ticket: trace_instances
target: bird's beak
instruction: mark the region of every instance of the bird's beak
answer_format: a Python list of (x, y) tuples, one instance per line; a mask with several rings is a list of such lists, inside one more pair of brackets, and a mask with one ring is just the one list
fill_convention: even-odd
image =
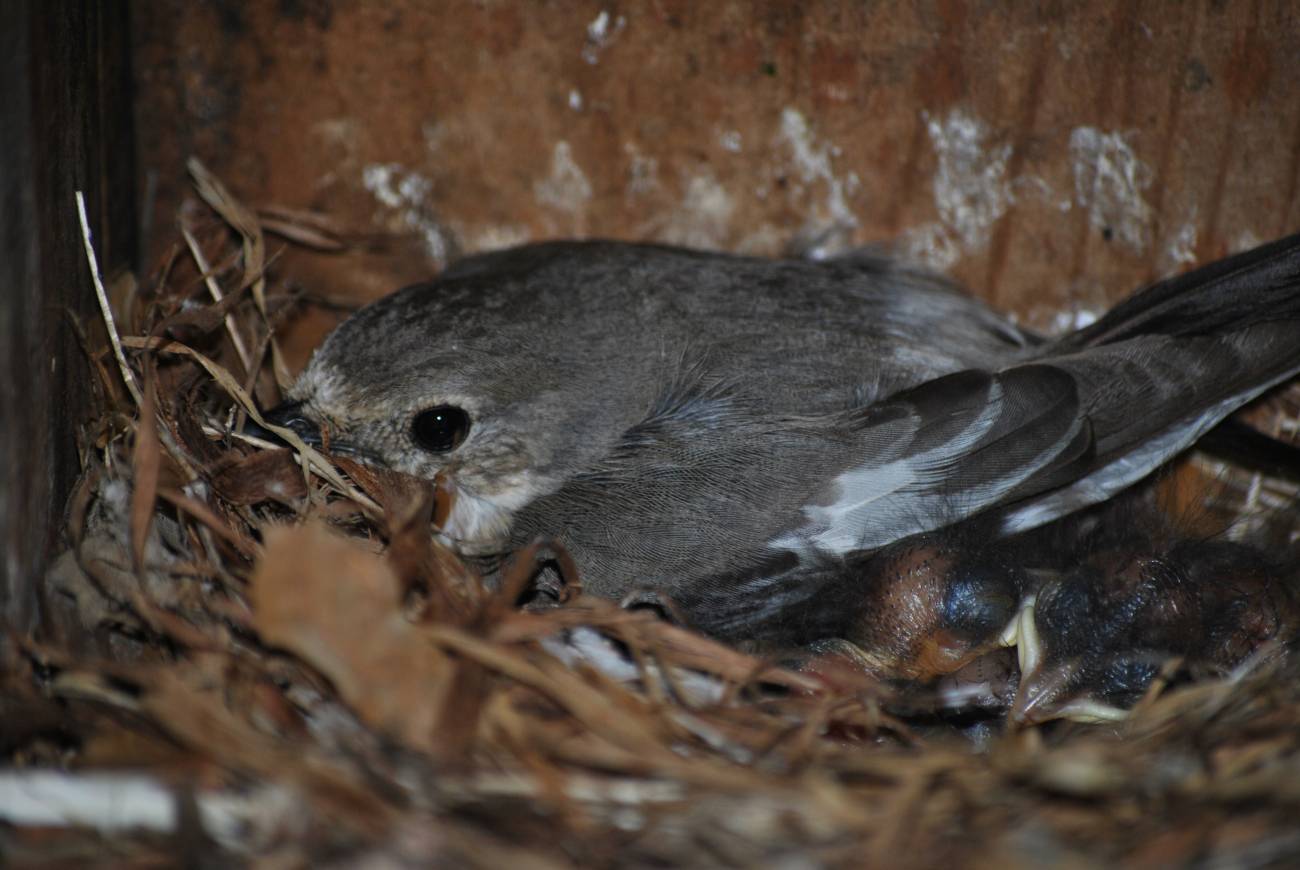
[(1026, 597), (1000, 637), (1002, 645), (1015, 647), (1020, 667), (1020, 679), (1008, 715), (1011, 721), (1023, 726), (1043, 723), (1057, 718), (1092, 724), (1122, 721), (1128, 716), (1128, 711), (1097, 700), (1070, 686), (1077, 673), (1077, 662), (1048, 663), (1045, 640), (1040, 633), (1036, 618), (1037, 594)]
[[(296, 434), (306, 443), (314, 447), (322, 447), (323, 441), (319, 425), (302, 414), (302, 402), (284, 402), (262, 415), (268, 424), (288, 428)], [(243, 430), (245, 434), (283, 445), (284, 440), (278, 435), (250, 419), (246, 421)]]
[(1092, 695), (1087, 685), (1071, 686), (1077, 674), (1077, 665), (1073, 663), (1063, 663), (1050, 667), (1041, 667), (1031, 672), (1023, 674), (1008, 714), (1011, 720), (1021, 725), (1039, 724), (1055, 719), (1062, 719), (1089, 724), (1100, 724), (1120, 722), (1129, 718), (1129, 711), (1105, 702)]

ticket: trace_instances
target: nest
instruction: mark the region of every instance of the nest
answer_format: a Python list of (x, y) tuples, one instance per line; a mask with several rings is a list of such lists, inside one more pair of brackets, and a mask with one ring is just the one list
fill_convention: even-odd
[[(85, 346), (98, 378), (99, 413), (82, 431), (84, 474), (68, 508), (67, 549), (44, 582), (46, 624), (36, 639), (7, 635), (0, 656), (6, 771), (0, 772), (1, 844), (13, 863), (153, 866), (193, 858), (271, 866), (616, 866), (1026, 865), (1066, 862), (1253, 866), (1300, 861), (1300, 683), (1293, 664), (1266, 649), (1223, 677), (1196, 681), (1158, 680), (1124, 723), (1017, 728), (945, 719), (865, 674), (799, 672), (567, 587), (565, 607), (521, 611), (522, 569), (493, 588), (428, 533), (449, 496), (438, 488), (322, 455), (301, 442), (289, 450), (230, 435), (289, 382), (274, 328), (303, 302), (270, 274), (269, 240), (330, 252), (346, 246), (347, 236), (317, 216), (248, 209), (196, 163), (197, 202), (182, 212), (182, 240), (146, 290), (128, 281), (102, 290), (112, 347)], [(1294, 487), (1216, 468), (1216, 511), (1254, 522), (1266, 505), (1294, 512)], [(1255, 412), (1277, 433), (1294, 435), (1300, 408), (1294, 392)]]

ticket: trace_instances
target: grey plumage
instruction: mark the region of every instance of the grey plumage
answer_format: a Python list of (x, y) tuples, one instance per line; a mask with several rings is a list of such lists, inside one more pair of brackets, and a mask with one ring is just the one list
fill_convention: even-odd
[[(446, 535), (469, 554), (501, 553), (540, 534), (567, 544), (590, 591), (617, 598), (642, 589), (671, 596), (702, 628), (747, 637), (786, 613), (791, 619), (842, 580), (844, 562), (900, 539), (979, 515), (1003, 534), (1028, 529), (1106, 498), (1149, 473), (1247, 400), (1300, 371), (1300, 237), (1294, 237), (1149, 288), (1084, 330), (1042, 342), (939, 279), (880, 260), (773, 261), (614, 242), (561, 242), (529, 246), (464, 260), (432, 282), (395, 293), (350, 317), (322, 346), (289, 397), (299, 418), (330, 429), (332, 444), (411, 474), (454, 476), (462, 495)], [(473, 423), (466, 442), (444, 455), (423, 450), (411, 439), (412, 418), (424, 409), (445, 404), (466, 409)]]

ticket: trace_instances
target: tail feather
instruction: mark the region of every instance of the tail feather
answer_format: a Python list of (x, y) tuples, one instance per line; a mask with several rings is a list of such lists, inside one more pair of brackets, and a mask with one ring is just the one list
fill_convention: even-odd
[(1093, 324), (1052, 342), (1053, 354), (1122, 341), (1142, 335), (1192, 336), (1227, 333), (1259, 323), (1290, 320), (1297, 322), (1297, 340), (1300, 344), (1300, 233), (1195, 269), (1148, 287), (1118, 305)]
[(1096, 443), (1094, 464), (1087, 473), (1059, 488), (1039, 490), (1006, 510), (1003, 529), (1019, 532), (1109, 497), (1148, 474), (1188, 446), (1238, 408), (1270, 388), (1300, 374), (1300, 234), (1186, 273), (1141, 291), (1090, 326), (1047, 344), (1035, 360), (1070, 373)]

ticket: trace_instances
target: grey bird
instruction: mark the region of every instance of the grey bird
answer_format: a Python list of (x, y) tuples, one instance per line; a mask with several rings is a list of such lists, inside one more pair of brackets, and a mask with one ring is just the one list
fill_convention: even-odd
[(727, 639), (796, 644), (836, 634), (862, 580), (853, 567), (880, 548), (974, 518), (994, 536), (1017, 534), (1107, 499), (1155, 470), (1240, 406), (1300, 372), (1300, 236), (1294, 236), (1149, 287), (1086, 328), (1045, 341), (936, 277), (871, 255), (826, 261), (770, 260), (649, 245), (598, 241), (541, 243), (474, 257), (454, 265), (431, 282), (406, 288), (357, 311), (327, 338), (272, 419), (333, 450), (419, 477), (451, 479), (458, 495), (441, 535), (463, 554), (491, 560), (541, 535), (561, 542), (577, 562), (586, 591), (621, 600), (668, 600), (693, 626)]

